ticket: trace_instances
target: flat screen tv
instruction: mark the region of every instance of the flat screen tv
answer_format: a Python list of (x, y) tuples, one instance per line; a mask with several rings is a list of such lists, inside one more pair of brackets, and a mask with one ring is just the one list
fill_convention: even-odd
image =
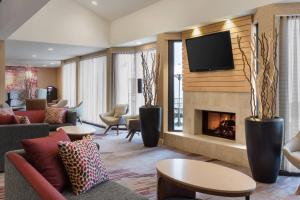
[(222, 70), (229, 69), (233, 69), (234, 67), (230, 31), (223, 31), (225, 32), (220, 32), (212, 34), (202, 36), (189, 39), (186, 40), (186, 45), (188, 58), (189, 66), (191, 72), (204, 71)]

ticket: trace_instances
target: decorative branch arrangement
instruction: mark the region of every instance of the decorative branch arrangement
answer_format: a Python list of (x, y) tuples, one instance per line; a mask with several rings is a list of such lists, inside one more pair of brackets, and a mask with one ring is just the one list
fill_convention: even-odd
[(276, 30), (274, 36), (271, 34), (262, 33), (259, 37), (254, 36), (249, 43), (250, 48), (251, 52), (249, 57), (243, 48), (243, 44), (242, 37), (238, 36), (237, 40), (239, 49), (242, 55), (243, 66), (243, 70), (246, 78), (250, 85), (251, 99), (250, 98), (251, 113), (253, 118), (266, 119), (271, 119), (276, 117), (276, 103), (279, 74), (277, 63), (277, 53), (278, 37), (278, 33)]
[(151, 54), (151, 65), (150, 67), (148, 61), (148, 57), (147, 53), (146, 55), (142, 52), (141, 56), (142, 60), (143, 74), (143, 92), (145, 104), (146, 107), (150, 107), (158, 105), (157, 104), (157, 96), (159, 83), (160, 69), (160, 54), (158, 53), (154, 54)]

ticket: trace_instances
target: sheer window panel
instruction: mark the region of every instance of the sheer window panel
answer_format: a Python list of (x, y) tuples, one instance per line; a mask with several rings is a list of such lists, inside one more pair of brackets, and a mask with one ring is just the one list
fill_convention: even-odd
[(66, 64), (65, 63), (62, 67), (62, 99), (64, 99), (68, 100), (68, 105), (69, 107), (73, 107), (76, 106), (77, 102), (76, 93), (76, 63), (74, 62)]
[(106, 89), (107, 71), (107, 60), (106, 56), (90, 59), (80, 61), (79, 74), (79, 99), (84, 102), (83, 105), (83, 111), (82, 120), (93, 123), (98, 124), (103, 124), (99, 118), (99, 114), (105, 113), (107, 104), (106, 99), (107, 93)]
[[(300, 64), (300, 16), (285, 16), (280, 18), (280, 24), (279, 55), (279, 76), (280, 74), (279, 83), (279, 111), (280, 115), (285, 119), (285, 128), (284, 143), (288, 142), (291, 139), (300, 131)], [(284, 162), (283, 169), (292, 172), (299, 172), (299, 170), (290, 163), (284, 157)]]
[(136, 111), (137, 103), (136, 105), (137, 89), (136, 67), (135, 64), (135, 54), (129, 54), (125, 53), (127, 54), (114, 54), (114, 92), (115, 104), (128, 104), (129, 106), (129, 110), (128, 114), (130, 115), (134, 115), (138, 114)]

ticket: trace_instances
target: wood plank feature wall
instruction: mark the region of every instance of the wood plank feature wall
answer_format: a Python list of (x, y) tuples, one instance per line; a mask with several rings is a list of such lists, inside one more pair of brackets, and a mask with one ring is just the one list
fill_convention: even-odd
[[(251, 39), (252, 21), (252, 16), (250, 15), (229, 20), (185, 31), (182, 33), (183, 47), (183, 90), (186, 92), (198, 92), (202, 91), (223, 92), (249, 92), (249, 86), (243, 72), (242, 57), (240, 52), (238, 48), (237, 40), (237, 36), (242, 37), (242, 47), (246, 53), (250, 56), (250, 48), (248, 43)], [(186, 39), (223, 31), (226, 31), (229, 30), (231, 34), (232, 49), (233, 53), (234, 63), (234, 69), (230, 70), (224, 70), (205, 72), (190, 72), (189, 69), (187, 54), (185, 41)]]

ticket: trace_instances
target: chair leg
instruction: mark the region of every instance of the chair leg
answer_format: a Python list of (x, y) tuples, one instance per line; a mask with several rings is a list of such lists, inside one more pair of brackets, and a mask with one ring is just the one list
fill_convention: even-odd
[(111, 128), (113, 126), (109, 125), (106, 130), (105, 129), (104, 135), (107, 135), (107, 133)]
[(77, 117), (77, 118), (81, 125), (82, 125), (82, 121), (81, 121), (80, 117)]
[(117, 125), (117, 135), (119, 135), (119, 125)]
[(132, 130), (131, 130), (129, 131), (128, 132), (128, 133), (126, 137), (127, 139), (131, 134)]
[(131, 142), (136, 132), (136, 131), (133, 130), (129, 139), (129, 142)]

